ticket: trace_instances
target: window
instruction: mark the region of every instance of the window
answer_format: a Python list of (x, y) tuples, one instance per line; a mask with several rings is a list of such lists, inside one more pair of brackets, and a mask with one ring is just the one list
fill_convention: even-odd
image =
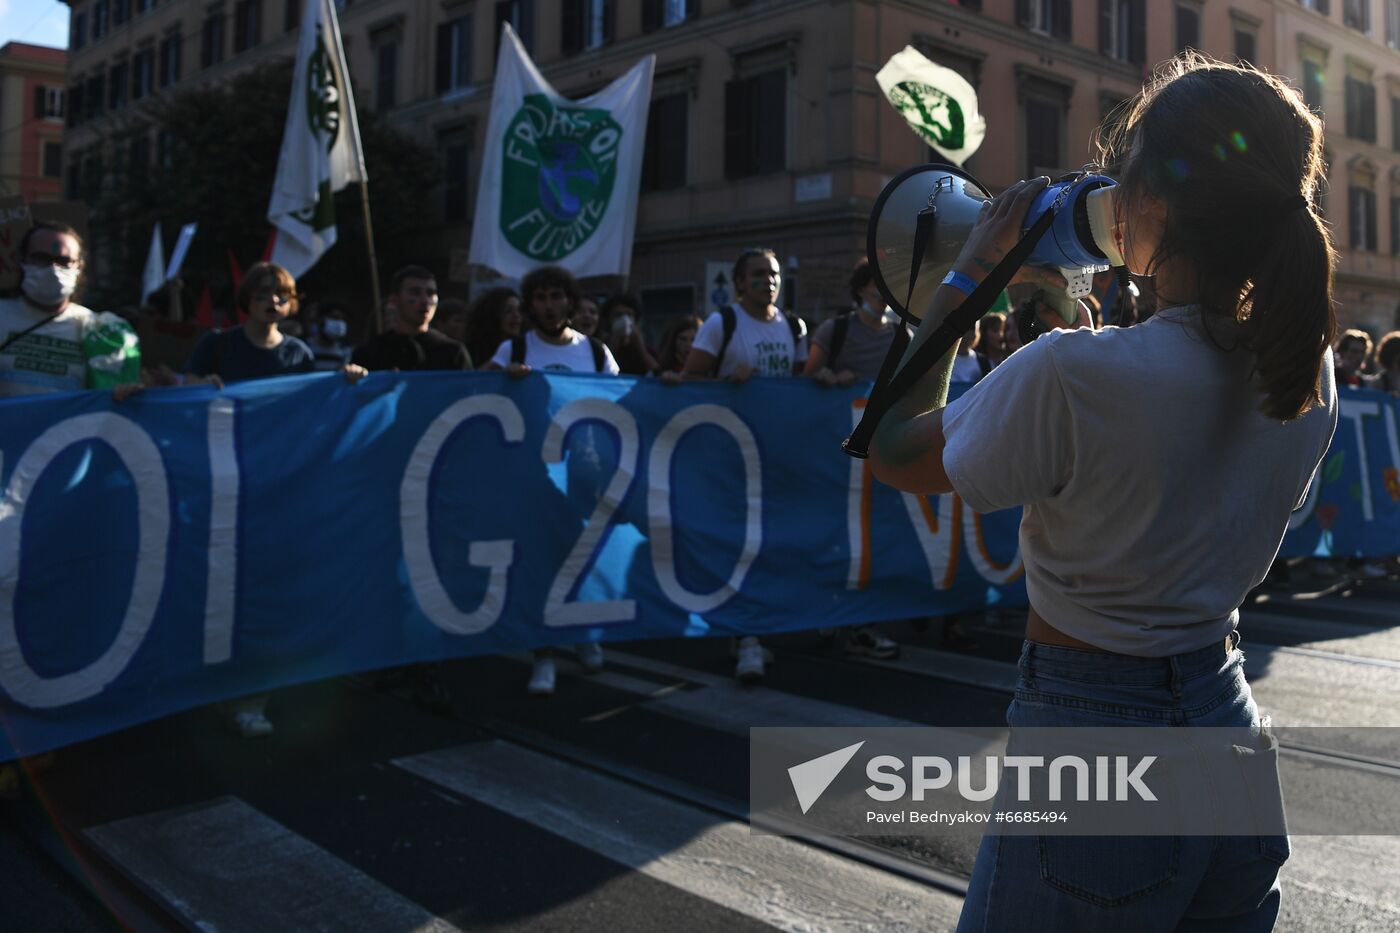
[(1387, 46), (1393, 49), (1400, 49), (1400, 0), (1385, 0), (1385, 39)]
[(689, 108), (689, 93), (684, 90), (655, 98), (650, 104), (646, 135), (641, 184), (642, 191), (662, 191), (683, 187), (687, 180), (687, 168)]
[(1237, 60), (1247, 63), (1252, 63), (1256, 60), (1257, 50), (1257, 41), (1254, 32), (1237, 25), (1234, 30), (1233, 40), (1234, 44), (1234, 53)]
[(71, 31), (70, 45), (73, 51), (81, 50), (85, 45), (87, 38), (87, 11), (83, 10), (73, 14), (71, 22)]
[(561, 45), (561, 51), (566, 55), (597, 48), (613, 40), (614, 32), (614, 0), (564, 0)]
[(1071, 13), (1071, 0), (1016, 0), (1016, 16), (1017, 24), (1029, 29), (1048, 34), (1056, 38), (1068, 41), (1071, 37), (1072, 26)]
[(509, 22), (527, 51), (533, 50), (533, 24), (534, 0), (498, 0), (495, 4), (495, 26), (494, 31), (496, 46), (495, 52), (499, 52), (499, 42), (502, 24)]
[(85, 158), (81, 175), (82, 185), (79, 197), (91, 204), (96, 202), (100, 196), (103, 173), (101, 155), (95, 148), (90, 148)]
[(234, 6), (234, 54), (239, 53), (256, 46), (261, 40), (261, 0), (238, 0)]
[(35, 87), (34, 100), (34, 119), (39, 120), (43, 119), (62, 120), (64, 113), (64, 92), (62, 88), (49, 87), (40, 85)]
[(181, 61), (182, 41), (180, 33), (176, 31), (168, 34), (160, 40), (159, 51), (159, 75), (158, 84), (162, 89), (178, 82), (181, 76)]
[(42, 175), (47, 178), (62, 178), (62, 148), (61, 143), (54, 141), (44, 141), (42, 151)]
[(1345, 91), (1345, 132), (1348, 137), (1374, 142), (1377, 138), (1376, 121), (1376, 92), (1373, 84), (1348, 74)]
[(120, 62), (112, 66), (109, 73), (108, 102), (109, 109), (116, 110), (125, 106), (129, 98), (129, 77), (130, 69), (127, 62)]
[(471, 75), (471, 15), (464, 15), (440, 24), (437, 28), (436, 88), (440, 94), (469, 86)]
[(1391, 104), (1392, 149), (1396, 151), (1400, 151), (1400, 97), (1391, 97)]
[(1400, 256), (1400, 196), (1392, 195), (1390, 199), (1390, 240), (1392, 256)]
[(65, 186), (65, 196), (69, 199), (79, 199), (81, 195), (82, 178), (80, 158), (75, 157), (69, 162), (68, 174)]
[(208, 68), (222, 61), (224, 56), (225, 34), (224, 14), (220, 11), (210, 14), (203, 23), (201, 38), (201, 68)]
[(375, 108), (382, 111), (392, 109), (397, 104), (398, 41), (397, 36), (381, 40), (375, 48), (376, 69), (375, 82)]
[(283, 24), (284, 28), (284, 32), (289, 32), (298, 28), (300, 20), (302, 0), (285, 0), (284, 15)]
[(1324, 72), (1322, 64), (1312, 59), (1304, 59), (1302, 63), (1303, 69), (1303, 94), (1305, 102), (1310, 109), (1319, 113), (1323, 110)]
[(786, 167), (787, 87), (787, 73), (785, 68), (777, 68), (727, 82), (725, 90), (725, 178), (734, 179), (782, 171)]
[(154, 8), (156, 0), (135, 0), (134, 7), (135, 14), (143, 14)]
[(1349, 189), (1348, 205), (1349, 209), (1349, 241), (1351, 249), (1365, 251), (1375, 251), (1377, 246), (1376, 199), (1375, 192), (1369, 188), (1354, 184)]
[(175, 138), (168, 130), (162, 129), (157, 132), (157, 147), (156, 154), (157, 166), (167, 169), (174, 167), (175, 157)]
[(132, 59), (132, 79), (131, 96), (133, 100), (139, 100), (151, 94), (154, 88), (155, 68), (155, 53), (153, 49), (147, 48), (135, 54)]
[(1343, 20), (1345, 25), (1362, 33), (1369, 35), (1371, 31), (1370, 0), (1343, 0)]
[(1036, 97), (1027, 97), (1024, 102), (1026, 141), (1026, 178), (1046, 170), (1057, 169), (1063, 165), (1061, 142), (1061, 126), (1063, 118), (1063, 107), (1059, 103)]
[(1145, 31), (1145, 0), (1099, 0), (1099, 49), (1102, 54), (1123, 61), (1139, 65), (1146, 64)]
[(698, 0), (642, 0), (642, 28), (645, 33), (664, 28), (678, 25), (698, 14)]
[(144, 176), (150, 165), (150, 141), (147, 133), (142, 132), (132, 137), (129, 150), (128, 172), (132, 175), (138, 177)]
[(1180, 51), (1190, 48), (1201, 48), (1200, 30), (1201, 12), (1199, 8), (1193, 5), (1179, 3), (1175, 9), (1175, 23), (1176, 49)]
[(466, 129), (457, 128), (439, 133), (439, 150), (443, 153), (444, 165), (443, 218), (448, 224), (468, 221), (469, 193), (469, 169), (470, 139)]
[(105, 110), (105, 73), (99, 65), (98, 71), (88, 78), (85, 96), (87, 103), (87, 115), (91, 117), (101, 115)]
[(114, 28), (127, 22), (130, 17), (130, 0), (111, 0), (111, 15), (112, 25)]
[(1330, 15), (1330, 0), (1299, 0), (1300, 5), (1305, 8), (1318, 12), (1325, 16)]
[(92, 23), (92, 38), (94, 42), (103, 37), (108, 31), (109, 0), (95, 0), (92, 9), (93, 18)]
[(85, 114), (84, 83), (77, 78), (67, 91), (67, 123), (70, 127), (79, 125)]

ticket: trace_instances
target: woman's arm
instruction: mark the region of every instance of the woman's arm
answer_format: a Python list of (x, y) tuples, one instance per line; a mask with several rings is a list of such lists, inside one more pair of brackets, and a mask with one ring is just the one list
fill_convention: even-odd
[[(943, 465), (944, 436), (942, 422), (957, 345), (953, 347), (890, 408), (875, 432), (868, 455), (874, 477), (903, 491), (925, 494), (939, 494), (953, 491)], [(1044, 176), (1015, 184), (993, 200), (985, 204), (953, 269), (981, 281), (1019, 240), (1030, 203), (1049, 181)], [(966, 296), (954, 287), (940, 286), (901, 363), (901, 368)]]

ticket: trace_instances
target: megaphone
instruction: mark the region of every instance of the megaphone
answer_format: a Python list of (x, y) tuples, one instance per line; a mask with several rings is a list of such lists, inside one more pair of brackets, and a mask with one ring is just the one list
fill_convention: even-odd
[[(876, 201), (867, 229), (867, 252), (874, 279), (888, 305), (908, 323), (917, 326), (960, 251), (990, 194), (972, 174), (950, 164), (930, 163), (910, 168), (890, 181)], [(1027, 263), (1059, 269), (1067, 282), (1067, 303), (1058, 310), (1073, 324), (1078, 299), (1090, 293), (1093, 274), (1124, 263), (1114, 236), (1116, 181), (1087, 169), (1051, 183), (1037, 195), (1027, 214), (1022, 234), (1032, 229), (1044, 213), (1054, 211), (1054, 220), (1033, 246)]]
[(902, 321), (858, 426), (842, 447), (854, 457), (865, 457), (878, 420), (990, 307), (1021, 265), (1029, 263), (1059, 269), (1068, 286), (1056, 309), (1067, 323), (1076, 323), (1080, 298), (1089, 293), (1094, 273), (1117, 267), (1121, 279), (1127, 271), (1115, 235), (1116, 182), (1088, 168), (1048, 184), (1032, 201), (1018, 242), (962, 303), (902, 361), (910, 340), (907, 324), (918, 327), (949, 270), (958, 257), (989, 196), (986, 187), (960, 167), (931, 162), (908, 169), (889, 182), (876, 201), (867, 229), (868, 262), (881, 295)]

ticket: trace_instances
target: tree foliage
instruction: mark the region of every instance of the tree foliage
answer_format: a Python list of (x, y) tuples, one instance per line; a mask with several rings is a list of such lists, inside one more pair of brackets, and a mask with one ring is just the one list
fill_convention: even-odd
[[(232, 283), (227, 256), (230, 249), (244, 269), (262, 257), (272, 229), (265, 217), (279, 154), (292, 76), (292, 61), (283, 61), (238, 75), (226, 82), (189, 88), (154, 105), (155, 152), (149, 150), (152, 131), (149, 123), (112, 139), (113, 172), (92, 206), (93, 249), (104, 254), (103, 275), (88, 286), (89, 302), (100, 308), (131, 304), (138, 292), (152, 224), (160, 222), (168, 251), (181, 225), (195, 220), (200, 226), (181, 274), (191, 301), (208, 284), (217, 308), (232, 307)], [(435, 152), (389, 127), (374, 111), (361, 107), (358, 114), (367, 169), (376, 250), (381, 270), (391, 270), (414, 259), (402, 254), (407, 235), (421, 231), (441, 170)], [(338, 242), (297, 284), (307, 296), (345, 300), (358, 315), (373, 309), (359, 187), (351, 185), (336, 197)]]

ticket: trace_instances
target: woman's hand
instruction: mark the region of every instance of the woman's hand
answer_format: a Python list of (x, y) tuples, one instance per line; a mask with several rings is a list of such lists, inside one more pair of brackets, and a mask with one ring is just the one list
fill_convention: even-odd
[(994, 269), (1021, 238), (1027, 213), (1033, 200), (1049, 183), (1047, 175), (1019, 182), (984, 204), (958, 258), (952, 268), (980, 282)]
[(350, 363), (342, 367), (341, 372), (347, 382), (353, 385), (369, 374), (367, 369), (356, 364)]
[(511, 362), (507, 366), (505, 371), (509, 377), (518, 379), (526, 376), (532, 371), (528, 364)]

